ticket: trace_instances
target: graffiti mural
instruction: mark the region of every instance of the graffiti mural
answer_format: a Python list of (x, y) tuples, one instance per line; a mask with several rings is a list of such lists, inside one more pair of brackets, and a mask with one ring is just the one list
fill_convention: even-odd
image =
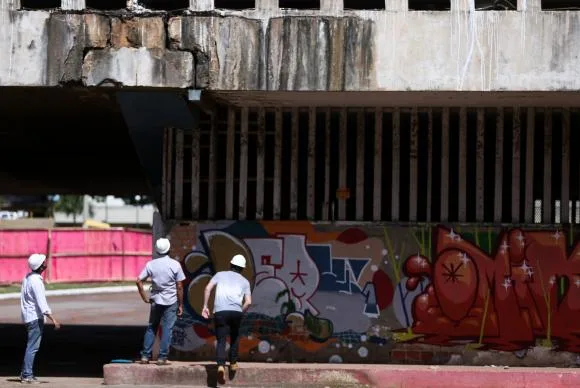
[[(194, 357), (210, 357), (215, 345), (212, 323), (200, 317), (204, 288), (215, 273), (229, 268), (229, 261), (234, 254), (243, 254), (249, 261), (243, 274), (251, 283), (254, 303), (243, 321), (240, 351), (245, 359), (259, 361), (386, 362), (442, 362), (431, 349), (458, 347), (467, 350), (499, 350), (525, 356), (525, 351), (535, 346), (541, 346), (564, 352), (580, 353), (580, 246), (572, 247), (572, 237), (559, 230), (510, 230), (467, 228), (461, 231), (443, 226), (409, 227), (323, 227), (307, 222), (247, 222), (181, 225), (171, 235), (187, 275), (187, 312), (177, 326), (173, 345), (176, 350)], [(421, 346), (422, 352), (413, 352), (414, 346)]]

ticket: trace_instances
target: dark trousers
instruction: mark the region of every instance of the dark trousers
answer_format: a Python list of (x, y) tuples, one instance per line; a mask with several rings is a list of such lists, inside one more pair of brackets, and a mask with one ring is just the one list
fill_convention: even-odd
[(231, 364), (237, 362), (238, 356), (239, 332), (240, 327), (243, 315), (243, 313), (238, 311), (219, 311), (214, 314), (214, 318), (217, 341), (216, 356), (218, 366), (219, 365), (225, 365), (226, 359), (226, 340), (228, 333), (230, 336), (230, 341), (229, 360)]

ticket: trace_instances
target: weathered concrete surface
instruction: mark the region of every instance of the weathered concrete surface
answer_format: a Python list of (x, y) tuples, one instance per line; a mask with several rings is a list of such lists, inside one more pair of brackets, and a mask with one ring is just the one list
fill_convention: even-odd
[(194, 87), (223, 91), (535, 91), (579, 90), (580, 83), (580, 11), (397, 12), (389, 11), (346, 11), (330, 16), (311, 11), (285, 13), (281, 10), (213, 13), (184, 15), (171, 18), (162, 14), (114, 14), (90, 15), (8, 10), (8, 1), (4, 0), (0, 15), (0, 85), (31, 85), (40, 86), (73, 83), (96, 85), (108, 78), (113, 83), (125, 85), (181, 88)]
[[(509, 369), (485, 367), (478, 368), (470, 367), (436, 367), (414, 366), (296, 364), (250, 364), (242, 363), (238, 372), (228, 380), (228, 385), (237, 386), (289, 385), (287, 386), (322, 385), (338, 386), (417, 387), (516, 387), (520, 388), (545, 387), (575, 387), (580, 385), (580, 371), (568, 369), (535, 369), (517, 368)], [(123, 364), (109, 364), (104, 366), (104, 385), (132, 384), (139, 385), (164, 383), (169, 384), (205, 384), (215, 387), (216, 377), (216, 366), (211, 364), (198, 364), (172, 363), (168, 366), (160, 368), (153, 365)]]

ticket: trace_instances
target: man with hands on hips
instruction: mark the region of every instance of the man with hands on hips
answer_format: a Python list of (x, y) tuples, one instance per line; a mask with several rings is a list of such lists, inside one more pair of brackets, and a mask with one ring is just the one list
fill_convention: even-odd
[[(161, 257), (149, 261), (141, 273), (136, 283), (141, 297), (145, 303), (151, 304), (149, 322), (144, 338), (143, 349), (141, 353), (141, 364), (148, 364), (152, 356), (152, 350), (158, 328), (161, 324), (162, 329), (160, 349), (157, 365), (167, 365), (173, 330), (177, 318), (183, 315), (183, 281), (185, 277), (180, 263), (169, 256), (170, 244), (169, 239), (161, 238), (156, 241), (156, 251)], [(150, 299), (146, 294), (142, 282), (150, 277), (152, 283)]]

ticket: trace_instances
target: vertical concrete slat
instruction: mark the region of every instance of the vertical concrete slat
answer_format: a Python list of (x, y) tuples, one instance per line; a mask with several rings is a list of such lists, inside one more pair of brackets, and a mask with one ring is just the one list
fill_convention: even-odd
[(570, 206), (570, 132), (570, 109), (564, 109), (562, 113), (562, 175), (561, 198), (561, 223), (565, 224), (571, 222), (570, 215), (572, 210)]
[(244, 221), (247, 217), (247, 192), (248, 170), (248, 150), (249, 110), (246, 106), (241, 109), (241, 120), (240, 143), (240, 155), (239, 178), (239, 187), (238, 210), (238, 218)]
[(163, 217), (170, 218), (174, 216), (174, 211), (172, 207), (173, 199), (173, 179), (174, 157), (174, 129), (171, 127), (167, 129), (168, 134), (167, 153), (167, 183), (166, 181), (167, 193), (166, 202), (167, 212)]
[(418, 193), (418, 156), (419, 138), (418, 140), (419, 132), (419, 124), (418, 111), (416, 107), (413, 107), (411, 114), (410, 143), (409, 168), (410, 182), (409, 191), (410, 195), (409, 204), (409, 220), (413, 222), (417, 221)]
[(546, 108), (544, 112), (544, 160), (543, 183), (543, 199), (542, 203), (543, 207), (542, 215), (543, 213), (542, 222), (548, 224), (553, 222), (552, 217), (552, 210), (553, 206), (552, 201), (552, 194), (551, 190), (552, 186), (551, 182), (552, 174), (552, 109)]
[(502, 221), (502, 213), (503, 177), (503, 164), (504, 156), (503, 158), (504, 128), (504, 114), (503, 107), (498, 107), (496, 114), (496, 131), (495, 154), (495, 163), (494, 208), (494, 222), (499, 223)]
[(511, 203), (512, 223), (520, 223), (520, 188), (521, 148), (521, 120), (520, 116), (521, 112), (519, 107), (514, 107), (513, 112), (513, 137), (512, 144), (512, 201)]
[(255, 218), (259, 220), (263, 219), (264, 209), (265, 178), (265, 150), (266, 124), (265, 109), (261, 108), (258, 111), (258, 123), (257, 146), (256, 153), (257, 151), (256, 188), (256, 213)]
[(214, 9), (214, 0), (189, 0), (189, 5), (190, 3), (189, 9), (193, 11), (209, 11)]
[(382, 154), (383, 132), (383, 112), (382, 108), (376, 108), (375, 113), (375, 143), (374, 152), (375, 150), (374, 159), (374, 178), (373, 201), (373, 221), (381, 221), (382, 211), (381, 205), (382, 203)]
[(199, 220), (200, 196), (200, 162), (201, 157), (200, 146), (200, 127), (194, 129), (192, 135), (192, 141), (191, 148), (192, 146), (191, 159), (192, 166), (191, 177), (191, 198), (192, 220)]
[(320, 0), (320, 10), (323, 12), (328, 13), (333, 15), (337, 12), (343, 11), (344, 7), (344, 0)]
[(485, 151), (485, 108), (477, 108), (477, 121), (476, 144), (476, 222), (484, 222), (484, 210), (485, 200), (484, 196), (485, 168), (485, 163), (484, 159)]
[(391, 221), (399, 221), (400, 213), (400, 108), (395, 108), (393, 112), (392, 143), (392, 178)]
[(281, 198), (282, 154), (282, 141), (283, 119), (282, 108), (275, 108), (275, 127), (274, 150), (274, 171), (273, 194), (273, 219), (278, 220), (281, 218)]
[(433, 165), (432, 167), (433, 159), (433, 109), (429, 107), (428, 112), (428, 125), (427, 148), (427, 192), (426, 215), (426, 221), (430, 223), (432, 216), (432, 202), (433, 172)]
[(441, 140), (442, 144), (441, 167), (441, 195), (440, 218), (442, 222), (447, 222), (449, 218), (449, 146), (449, 120), (450, 112), (449, 108), (443, 108), (442, 113), (442, 133)]
[(365, 157), (364, 150), (365, 152), (365, 113), (362, 109), (357, 112), (357, 137), (356, 160), (356, 220), (361, 222), (364, 218), (364, 191)]
[(467, 214), (467, 140), (467, 110), (465, 107), (461, 107), (459, 113), (459, 163), (458, 170), (459, 174), (458, 197), (458, 218), (459, 222), (466, 222)]
[(86, 7), (86, 1), (84, 0), (61, 0), (61, 9), (63, 10), (80, 11), (85, 9)]
[(533, 192), (534, 182), (534, 148), (535, 126), (535, 112), (534, 108), (528, 108), (526, 114), (527, 114), (526, 127), (526, 162), (525, 185), (525, 209), (524, 222), (530, 224), (534, 222), (534, 196)]
[[(338, 180), (340, 189), (345, 189), (347, 185), (347, 110), (344, 108), (340, 110), (339, 131), (339, 175)], [(338, 220), (345, 220), (346, 216), (346, 201), (341, 199), (338, 202)]]
[(169, 161), (168, 155), (169, 133), (168, 128), (163, 128), (163, 152), (162, 159), (163, 157), (162, 178), (162, 199), (161, 210), (164, 217), (168, 217), (168, 212), (167, 199), (169, 195), (168, 190), (168, 159)]
[(331, 149), (330, 145), (331, 133), (331, 112), (329, 108), (325, 112), (325, 167), (324, 190), (324, 199), (322, 213), (322, 220), (327, 221), (331, 218), (329, 216), (330, 198), (330, 160)]
[(213, 220), (216, 216), (216, 205), (215, 201), (216, 191), (216, 161), (217, 139), (218, 134), (217, 125), (217, 117), (215, 114), (211, 116), (210, 127), (209, 152), (209, 158), (208, 165), (209, 163), (208, 178), (208, 219)]
[(299, 142), (299, 112), (298, 108), (293, 108), (291, 116), (291, 130), (292, 128), (291, 137), (291, 162), (290, 185), (290, 219), (294, 220), (297, 219), (298, 214), (298, 182)]
[(183, 186), (184, 154), (184, 131), (180, 129), (176, 129), (175, 154), (175, 173), (174, 188), (175, 206), (174, 215), (175, 219), (180, 220), (183, 218)]
[(234, 194), (234, 188), (235, 146), (236, 110), (231, 106), (228, 111), (227, 133), (226, 150), (226, 202), (225, 206), (226, 212), (226, 220), (233, 220), (234, 206), (233, 202)]
[(255, 8), (258, 10), (268, 10), (270, 11), (279, 9), (279, 0), (255, 0)]
[(316, 170), (316, 118), (316, 108), (310, 108), (309, 111), (308, 144), (307, 165), (308, 170), (307, 173), (307, 218), (310, 220), (314, 220), (315, 216), (315, 192)]
[(541, 11), (541, 0), (517, 0), (517, 11)]

